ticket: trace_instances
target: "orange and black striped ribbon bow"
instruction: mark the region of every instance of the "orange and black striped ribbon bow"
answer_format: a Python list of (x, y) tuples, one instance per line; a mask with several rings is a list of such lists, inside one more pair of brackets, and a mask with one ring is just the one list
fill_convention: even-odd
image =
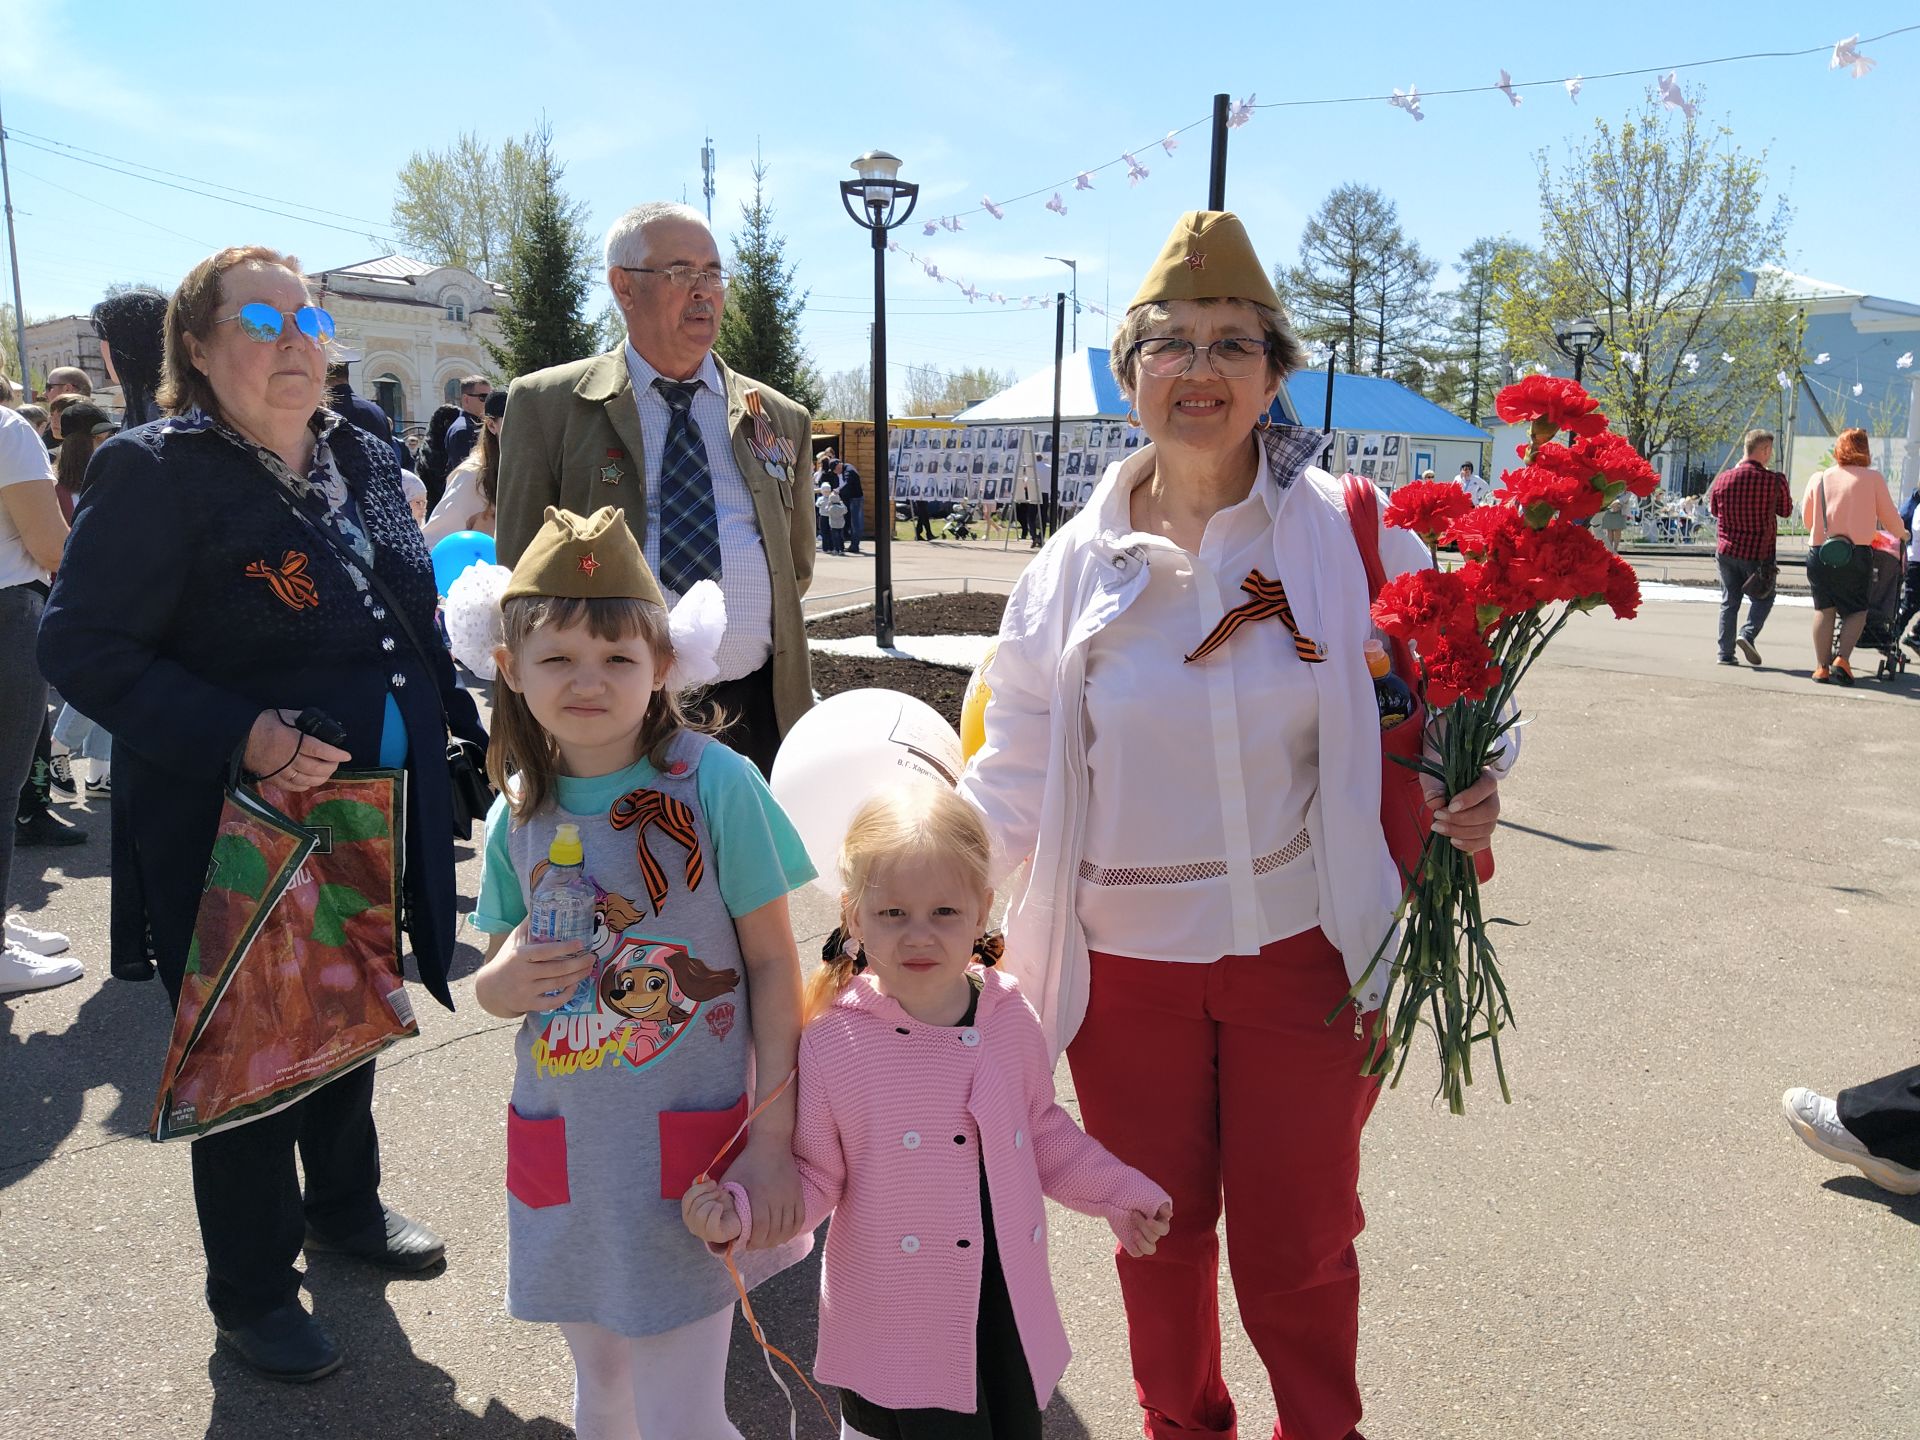
[(1326, 648), (1300, 633), (1281, 581), (1268, 579), (1257, 569), (1253, 569), (1240, 588), (1250, 596), (1249, 600), (1227, 612), (1197, 649), (1184, 658), (1189, 663), (1204, 659), (1222, 646), (1242, 626), (1251, 622), (1277, 617), (1292, 637), (1296, 653), (1301, 660), (1312, 664), (1326, 660)]
[(651, 854), (646, 843), (646, 830), (656, 828), (686, 849), (685, 876), (689, 890), (697, 890), (705, 871), (693, 814), (691, 807), (656, 790), (640, 788), (622, 797), (611, 806), (608, 819), (616, 830), (636, 828), (636, 858), (657, 916), (669, 889), (664, 871)]

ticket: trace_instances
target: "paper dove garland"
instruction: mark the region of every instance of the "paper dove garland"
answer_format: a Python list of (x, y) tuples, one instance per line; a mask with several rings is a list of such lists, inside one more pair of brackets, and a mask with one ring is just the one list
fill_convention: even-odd
[(1133, 155), (1124, 152), (1120, 158), (1128, 165), (1128, 177), (1130, 186), (1136, 186), (1141, 181), (1147, 178), (1150, 173), (1148, 168), (1138, 162)]
[(1864, 388), (1863, 383), (1855, 382), (1851, 387), (1851, 393), (1856, 398), (1862, 395)]
[(1625, 368), (1636, 375), (1640, 373), (1642, 358), (1641, 352), (1629, 350), (1618, 351), (1618, 362)]
[(1396, 87), (1388, 103), (1394, 107), (1403, 109), (1417, 122), (1425, 120), (1424, 114), (1421, 109), (1417, 86), (1410, 84), (1405, 94)]
[(1667, 108), (1680, 110), (1687, 119), (1693, 119), (1697, 111), (1697, 105), (1686, 98), (1677, 80), (1677, 71), (1670, 71), (1667, 75), (1657, 80), (1657, 89), (1661, 100)]
[(1682, 357), (1682, 363), (1690, 375), (1697, 375), (1699, 368), (1699, 360), (1696, 352), (1686, 352)]
[(1793, 383), (1785, 371), (1781, 370), (1776, 372), (1776, 381), (1782, 389), (1791, 389)]
[(939, 231), (939, 223), (934, 220), (927, 220), (923, 226), (923, 236), (935, 236)]
[(1817, 365), (1824, 365), (1830, 358), (1830, 352), (1820, 352), (1816, 357), (1814, 363)]
[(1877, 61), (1861, 54), (1857, 48), (1860, 37), (1857, 33), (1835, 44), (1830, 64), (1830, 69), (1850, 68), (1853, 78), (1862, 78), (1877, 66)]
[(1735, 363), (1734, 357), (1729, 353), (1723, 351), (1721, 358), (1724, 363), (1731, 364)]
[(1496, 87), (1508, 98), (1512, 106), (1517, 107), (1523, 103), (1523, 97), (1516, 93), (1508, 71), (1503, 68), (1500, 72), (1500, 79)]
[(1057, 190), (1043, 208), (1053, 211), (1063, 217), (1067, 214), (1067, 208)]
[(970, 304), (974, 303), (980, 293), (976, 287), (970, 283), (962, 283), (959, 288)]
[(1179, 143), (1176, 137), (1176, 132), (1170, 131), (1160, 143), (1161, 147), (1168, 156), (1172, 156), (1177, 149)]
[(1075, 190), (1090, 190), (1094, 189), (1090, 171), (1082, 171), (1075, 178), (1074, 186)]
[(959, 232), (964, 228), (959, 215), (942, 217), (940, 223), (943, 228), (951, 232)]
[(983, 195), (982, 200), (982, 206), (993, 219), (1000, 220), (1004, 218), (1004, 212), (1002, 207), (998, 206), (987, 196)]
[(1911, 368), (1914, 361), (1914, 353), (1910, 351), (1902, 354), (1896, 361), (1896, 368), (1903, 370)]
[(1247, 97), (1231, 106), (1226, 124), (1229, 129), (1243, 127), (1252, 117), (1256, 96), (1250, 93)]
[(1577, 104), (1578, 98), (1583, 86), (1583, 77), (1577, 75), (1564, 82), (1570, 101)]

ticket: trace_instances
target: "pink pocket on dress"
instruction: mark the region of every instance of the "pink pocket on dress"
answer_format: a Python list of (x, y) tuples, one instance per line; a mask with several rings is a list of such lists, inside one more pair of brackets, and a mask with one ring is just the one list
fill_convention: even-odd
[(570, 1202), (567, 1162), (566, 1119), (562, 1116), (529, 1120), (510, 1104), (507, 1137), (507, 1186), (509, 1193), (531, 1208), (545, 1208)]
[[(741, 1127), (749, 1114), (749, 1098), (744, 1093), (734, 1106), (718, 1111), (663, 1112), (658, 1116), (662, 1198), (678, 1202), (700, 1173), (707, 1170), (716, 1180), (722, 1177), (744, 1147), (747, 1137), (743, 1134), (729, 1146), (729, 1141)], [(723, 1145), (728, 1147), (724, 1156), (719, 1155)]]

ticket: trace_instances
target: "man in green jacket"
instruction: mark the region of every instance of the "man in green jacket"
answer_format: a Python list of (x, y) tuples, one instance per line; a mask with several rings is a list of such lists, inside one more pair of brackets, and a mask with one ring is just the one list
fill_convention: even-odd
[[(627, 326), (627, 343), (616, 351), (519, 377), (511, 385), (502, 431), (497, 496), (497, 550), (500, 563), (513, 566), (553, 504), (585, 515), (608, 503), (622, 507), (670, 604), (701, 578), (717, 580), (727, 603), (727, 628), (717, 658), (721, 673), (708, 698), (732, 718), (721, 737), (769, 773), (780, 738), (811, 704), (812, 690), (801, 598), (810, 582), (815, 551), (814, 509), (803, 466), (810, 466), (811, 417), (805, 409), (765, 384), (737, 374), (712, 354), (725, 299), (725, 278), (714, 237), (700, 213), (685, 205), (654, 201), (628, 211), (612, 225), (605, 242), (607, 280)], [(802, 476), (796, 515), (795, 472)]]

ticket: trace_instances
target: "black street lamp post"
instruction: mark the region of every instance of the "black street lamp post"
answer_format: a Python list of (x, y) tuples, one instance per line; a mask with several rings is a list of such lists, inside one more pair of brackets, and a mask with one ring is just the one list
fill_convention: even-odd
[(1557, 346), (1573, 360), (1574, 370), (1573, 378), (1576, 384), (1582, 383), (1586, 356), (1598, 348), (1605, 336), (1601, 328), (1592, 318), (1583, 317), (1555, 327), (1554, 334)]
[(872, 331), (872, 397), (874, 432), (875, 596), (875, 635), (877, 644), (885, 650), (895, 645), (891, 561), (894, 516), (888, 470), (887, 437), (885, 270), (888, 231), (908, 221), (917, 201), (918, 185), (897, 179), (901, 161), (885, 151), (869, 151), (851, 163), (859, 179), (839, 182), (843, 205), (852, 219), (871, 233), (874, 262), (874, 317)]

